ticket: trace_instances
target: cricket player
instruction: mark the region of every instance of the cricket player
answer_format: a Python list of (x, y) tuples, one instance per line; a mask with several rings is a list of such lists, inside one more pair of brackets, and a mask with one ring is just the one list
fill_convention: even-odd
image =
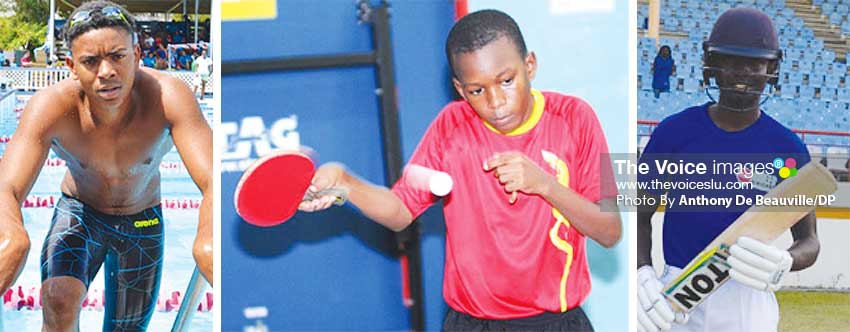
[[(776, 331), (780, 315), (773, 291), (779, 288), (782, 278), (790, 271), (805, 269), (814, 263), (819, 251), (814, 212), (810, 213), (792, 228), (793, 244), (787, 250), (746, 237), (740, 237), (730, 250), (730, 280), (688, 314), (674, 312), (662, 293), (664, 285), (681, 274), (683, 268), (744, 211), (745, 207), (703, 211), (679, 205), (667, 205), (663, 222), (663, 248), (665, 265), (663, 274), (659, 277), (654, 273), (650, 251), (652, 239), (651, 219), (658, 206), (649, 204), (638, 208), (638, 309), (639, 331)], [(765, 87), (777, 84), (781, 55), (776, 30), (769, 17), (758, 10), (747, 8), (734, 8), (723, 13), (716, 22), (708, 40), (704, 44), (704, 78), (707, 87), (714, 81), (719, 94), (717, 100), (686, 109), (663, 120), (654, 131), (642, 155), (642, 161), (652, 160), (654, 155), (667, 154), (735, 154), (743, 157), (770, 154), (794, 156), (794, 168), (800, 168), (810, 160), (806, 147), (794, 133), (760, 109)], [(781, 180), (776, 172), (760, 186), (738, 191), (722, 190), (714, 193), (721, 195), (743, 194), (749, 198), (764, 193)], [(700, 194), (701, 190), (647, 190), (638, 194), (657, 198), (664, 193), (674, 197)], [(668, 181), (683, 181), (685, 176), (667, 177)], [(737, 174), (739, 178), (749, 180), (753, 173)], [(649, 181), (653, 176), (639, 177), (639, 181)]]

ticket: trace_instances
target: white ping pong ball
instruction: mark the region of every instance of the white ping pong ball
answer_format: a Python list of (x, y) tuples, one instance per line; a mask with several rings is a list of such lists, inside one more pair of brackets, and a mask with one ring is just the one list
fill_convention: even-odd
[(442, 172), (437, 172), (431, 176), (429, 180), (429, 188), (432, 193), (437, 196), (444, 196), (451, 192), (453, 185), (453, 181), (451, 177), (446, 173)]

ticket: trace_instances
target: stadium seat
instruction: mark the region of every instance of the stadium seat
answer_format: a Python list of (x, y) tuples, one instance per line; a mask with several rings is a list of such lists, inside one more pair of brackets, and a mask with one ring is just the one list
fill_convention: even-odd
[(836, 88), (834, 88), (823, 86), (820, 90), (821, 99), (832, 100), (836, 100), (837, 95)]
[(811, 71), (808, 75), (808, 85), (817, 88), (823, 86), (824, 76), (824, 75), (819, 73), (823, 73), (823, 71)]
[(838, 100), (844, 102), (850, 102), (850, 90), (846, 87), (842, 88), (838, 88), (837, 91)]
[(829, 88), (833, 88), (833, 89), (838, 87), (840, 83), (840, 78), (839, 74), (835, 73), (829, 73), (824, 75), (824, 78), (823, 87)]
[(699, 86), (699, 81), (695, 78), (688, 78), (684, 80), (684, 82), (683, 91), (688, 92), (695, 92), (699, 91), (700, 87)]
[(650, 90), (652, 89), (651, 84), (651, 77), (646, 77), (651, 75), (639, 75), (639, 79), (638, 84), (639, 84), (638, 89), (641, 90)]
[(798, 85), (796, 86), (802, 85), (803, 75), (801, 71), (793, 71), (788, 73), (789, 80), (789, 84), (794, 85)]
[[(659, 120), (686, 107), (705, 102), (707, 97), (701, 87), (701, 69), (702, 43), (710, 32), (712, 25), (721, 12), (733, 7), (746, 6), (759, 8), (771, 17), (779, 31), (779, 43), (785, 54), (781, 64), (780, 87), (764, 107), (779, 121), (793, 128), (806, 128), (819, 129), (842, 128), (850, 132), (850, 112), (847, 107), (850, 102), (850, 87), (842, 85), (848, 74), (846, 63), (835, 62), (836, 54), (832, 51), (824, 48), (824, 40), (815, 36), (814, 31), (786, 5), (786, 0), (724, 0), (714, 1), (692, 0), (662, 0), (661, 11), (665, 31), (680, 31), (687, 34), (688, 38), (664, 37), (657, 45), (671, 45), (677, 68), (676, 76), (671, 81), (673, 91), (661, 95), (659, 99), (655, 99), (651, 90), (651, 76), (648, 68), (658, 49), (654, 39), (642, 38), (639, 42), (638, 54), (640, 100), (638, 107), (642, 119), (648, 117), (653, 120)], [(850, 11), (850, 0), (814, 0), (813, 4), (820, 7), (822, 15), (836, 25), (841, 26), (850, 37), (850, 23), (847, 16)], [(649, 8), (645, 5), (638, 5), (639, 15), (647, 15)], [(717, 96), (717, 92), (712, 90), (712, 95)]]
[(821, 12), (825, 15), (827, 15), (834, 12), (835, 10), (835, 5), (834, 5), (830, 3), (824, 3), (822, 4), (814, 4), (816, 5), (820, 5), (821, 7)]
[(815, 88), (811, 86), (804, 86), (800, 87), (800, 98), (808, 98), (810, 99), (815, 98)]
[(796, 86), (789, 84), (787, 85), (783, 85), (780, 90), (782, 99), (783, 98), (791, 99), (795, 98), (796, 92)]

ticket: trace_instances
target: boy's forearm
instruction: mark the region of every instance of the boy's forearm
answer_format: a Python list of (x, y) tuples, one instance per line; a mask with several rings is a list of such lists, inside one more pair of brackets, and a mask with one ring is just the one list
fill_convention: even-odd
[(652, 213), (642, 212), (638, 212), (637, 215), (637, 251), (636, 255), (637, 259), (637, 267), (639, 268), (644, 265), (652, 266), (651, 250), (652, 244), (652, 228), (651, 223)]
[(811, 212), (802, 219), (795, 225), (791, 229), (792, 236), (794, 241), (788, 250), (793, 259), (791, 271), (797, 271), (805, 269), (814, 264), (819, 254), (820, 248), (820, 243), (817, 234), (817, 226), (815, 213)]
[[(637, 213), (637, 256), (637, 268), (646, 265), (652, 266), (652, 258), (651, 254), (652, 242), (652, 218), (659, 206), (657, 196), (644, 191), (640, 190), (637, 193), (637, 197), (641, 204), (636, 205)], [(651, 201), (653, 204), (646, 204)]]
[(796, 240), (788, 250), (793, 260), (791, 271), (797, 271), (805, 269), (809, 267), (815, 263), (820, 251), (820, 242), (815, 238), (805, 238), (807, 239)]
[(565, 217), (570, 221), (570, 224), (583, 234), (589, 237), (603, 246), (609, 248), (616, 244), (619, 240), (621, 235), (621, 224), (619, 212), (604, 212), (599, 205), (583, 197), (569, 188), (562, 185), (553, 180), (547, 187), (542, 196)]
[(385, 187), (372, 184), (351, 174), (346, 172), (344, 176), (344, 185), (350, 189), (348, 200), (354, 205), (361, 210), (362, 213), (372, 220), (394, 231), (400, 231), (406, 228), (412, 221), (412, 217), (408, 209), (396, 195), (389, 189)]

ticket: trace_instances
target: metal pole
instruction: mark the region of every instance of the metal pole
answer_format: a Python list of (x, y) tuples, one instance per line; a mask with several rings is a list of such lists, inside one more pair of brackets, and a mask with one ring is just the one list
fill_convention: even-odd
[[(401, 177), (403, 166), (403, 162), (399, 124), (399, 112), (397, 98), (389, 20), (390, 16), (387, 1), (382, 1), (380, 5), (373, 9), (373, 41), (377, 47), (375, 51), (377, 60), (379, 94), (381, 109), (381, 125), (385, 167), (386, 172), (385, 179), (389, 187)], [(407, 271), (403, 271), (409, 280), (408, 286), (412, 303), (408, 303), (410, 312), (410, 327), (412, 331), (425, 331), (423, 302), (419, 222), (415, 221), (404, 230), (396, 234), (397, 243), (401, 260), (407, 259)]]
[(198, 43), (198, 24), (199, 0), (195, 0), (195, 7), (194, 32), (194, 43)]
[(329, 55), (302, 57), (284, 57), (271, 59), (255, 60), (240, 60), (223, 62), (222, 67), (222, 75), (235, 74), (242, 74), (275, 71), (303, 70), (314, 69), (333, 68), (359, 66), (374, 65), (376, 61), (374, 53), (350, 53), (352, 54)]
[(55, 24), (54, 20), (55, 12), (55, 0), (50, 0), (49, 16), (48, 23), (47, 44), (49, 48), (48, 54), (45, 62), (52, 61), (55, 53), (55, 45), (54, 30)]
[(189, 323), (191, 319), (196, 311), (207, 284), (207, 282), (202, 277), (196, 265), (185, 294), (182, 301), (174, 323), (171, 332), (184, 332), (188, 330)]
[(183, 0), (181, 1), (182, 5), (182, 15), (181, 19), (183, 19), (182, 23), (183, 29), (183, 35), (182, 35), (184, 43), (188, 43), (189, 37), (190, 36), (189, 27), (190, 27), (189, 22), (186, 21), (188, 10), (186, 4), (187, 6), (187, 0)]

